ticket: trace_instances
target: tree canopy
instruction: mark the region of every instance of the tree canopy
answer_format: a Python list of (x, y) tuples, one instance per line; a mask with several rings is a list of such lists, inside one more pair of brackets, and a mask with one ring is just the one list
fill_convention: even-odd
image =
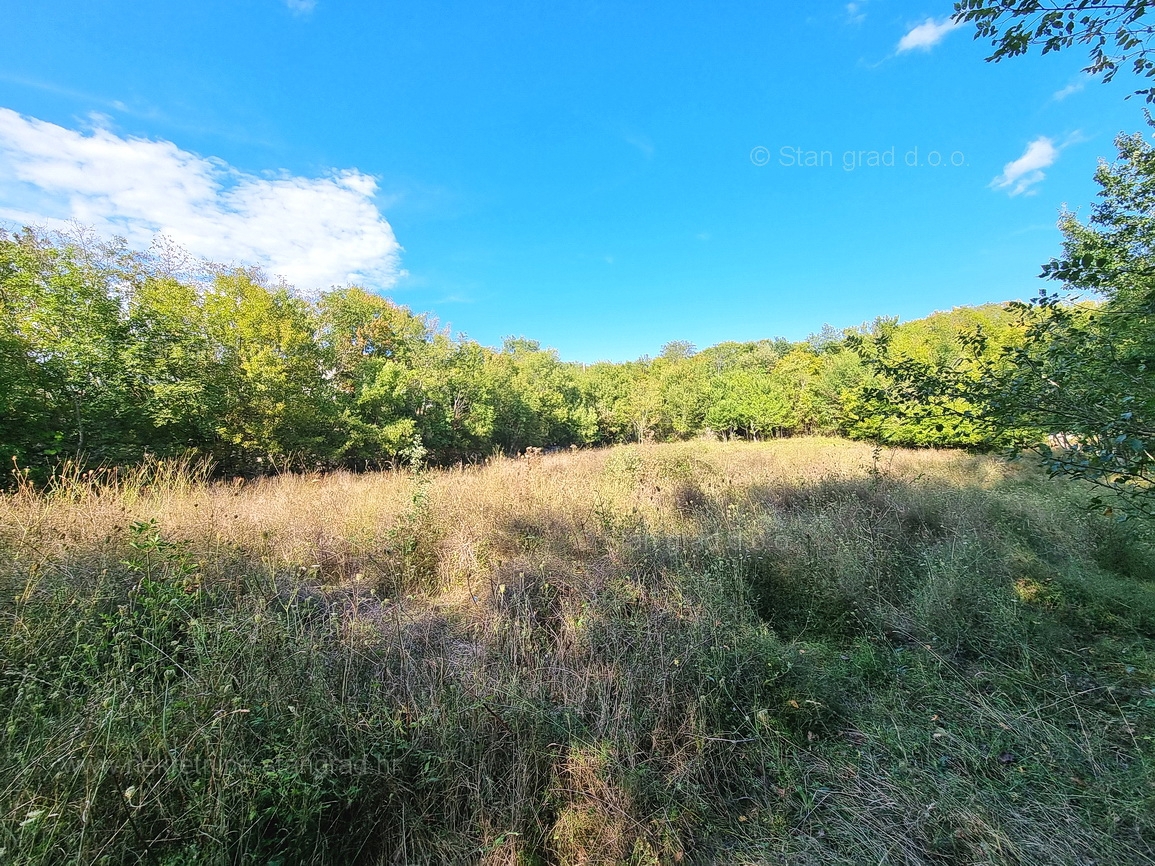
[[(283, 468), (368, 467), (426, 462), (447, 463), (539, 447), (682, 439), (698, 436), (757, 439), (811, 433), (885, 439), (894, 444), (991, 447), (984, 437), (940, 412), (921, 417), (896, 412), (882, 386), (888, 379), (848, 349), (848, 333), (828, 326), (819, 337), (797, 342), (777, 338), (698, 349), (686, 342), (670, 342), (657, 357), (623, 363), (575, 364), (528, 338), (510, 338), (494, 349), (439, 329), (429, 318), (354, 285), (305, 300), (287, 286), (270, 284), (255, 270), (209, 266), (176, 272), (162, 260), (128, 250), (123, 242), (95, 243), (89, 239), (27, 230), (0, 238), (0, 454), (43, 479), (65, 462), (86, 467), (125, 465), (154, 457), (191, 455), (211, 461), (222, 474), (255, 474)], [(995, 333), (999, 307), (945, 313), (902, 325), (884, 318), (849, 335), (883, 334), (917, 358), (953, 359), (959, 355), (966, 328), (978, 321)]]

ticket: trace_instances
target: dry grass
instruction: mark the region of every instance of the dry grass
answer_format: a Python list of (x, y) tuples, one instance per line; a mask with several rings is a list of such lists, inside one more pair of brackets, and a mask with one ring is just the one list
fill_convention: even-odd
[(1050, 484), (1024, 468), (955, 452), (878, 451), (842, 440), (803, 439), (752, 445), (716, 443), (630, 447), (491, 463), (442, 472), (278, 477), (239, 485), (200, 482), (191, 472), (154, 466), (133, 477), (68, 478), (46, 493), (24, 490), (0, 500), (0, 707), (1, 850), (15, 862), (291, 863), (295, 862), (1091, 864), (1155, 862), (1152, 780), (1155, 608), (1150, 540), (1143, 527), (1121, 528), (1081, 511), (1071, 488)]

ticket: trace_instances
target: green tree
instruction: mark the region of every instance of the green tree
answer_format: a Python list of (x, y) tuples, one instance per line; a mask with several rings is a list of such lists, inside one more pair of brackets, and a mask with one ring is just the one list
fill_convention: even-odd
[(703, 426), (712, 391), (712, 385), (709, 366), (706, 360), (695, 354), (689, 343), (679, 344), (667, 344), (661, 356), (652, 363), (650, 374), (655, 379), (660, 396), (660, 429), (663, 436), (668, 438), (685, 439), (699, 432)]
[(983, 394), (990, 419), (1004, 429), (1039, 428), (1051, 437), (1047, 444), (1022, 440), (1019, 446), (1040, 451), (1053, 474), (1084, 479), (1121, 495), (1108, 506), (1155, 517), (1155, 340), (1155, 150), (1140, 134), (1119, 136), (1117, 162), (1100, 164), (1095, 176), (1101, 192), (1085, 224), (1072, 213), (1063, 213), (1060, 224), (1065, 237), (1062, 254), (1044, 266), (1043, 276), (1061, 282), (1066, 290), (1093, 294), (1097, 299), (1076, 304), (1045, 293), (1031, 304), (1014, 305), (1028, 326), (1026, 342), (1007, 351), (1000, 367), (985, 369)]
[[(40, 365), (36, 363), (34, 350), (20, 335), (9, 333), (6, 328), (0, 335), (0, 455), (5, 461), (14, 460), (17, 466), (26, 467), (41, 461), (56, 442), (58, 426), (49, 402), (52, 387)], [(6, 324), (9, 320), (2, 301), (0, 301), (0, 316)]]
[(846, 396), (847, 432), (855, 438), (875, 439), (892, 445), (964, 447), (990, 449), (1008, 444), (1023, 432), (995, 424), (986, 390), (995, 375), (1007, 366), (1006, 353), (1023, 342), (1023, 329), (1015, 313), (993, 304), (975, 308), (958, 308), (904, 324), (891, 320), (877, 320), (871, 328), (848, 336), (847, 343), (863, 360), (869, 374)]
[[(1112, 80), (1120, 68), (1129, 65), (1136, 75), (1147, 78), (1155, 77), (1155, 63), (1151, 60), (1153, 28), (1142, 21), (1152, 5), (1146, 0), (1066, 0), (960, 0), (954, 4), (954, 21), (961, 23), (972, 23), (976, 25), (975, 39), (989, 38), (994, 50), (987, 60), (996, 62), (1026, 53), (1033, 47), (1040, 47), (1043, 54), (1081, 44), (1088, 46), (1090, 61), (1084, 72), (1101, 75), (1104, 82)], [(1155, 88), (1136, 90), (1150, 102), (1155, 101)]]
[(705, 414), (706, 424), (729, 437), (742, 436), (757, 440), (764, 435), (785, 432), (791, 428), (793, 419), (792, 407), (788, 392), (766, 372), (755, 367), (736, 367), (722, 373), (715, 381), (716, 395)]
[(496, 393), (498, 412), (495, 434), (495, 442), (507, 451), (517, 452), (528, 446), (583, 444), (593, 441), (597, 433), (596, 415), (582, 390), (577, 366), (561, 361), (555, 349), (542, 350), (538, 342), (519, 338), (506, 338), (502, 352), (491, 355), (492, 371), (497, 383)]
[(205, 329), (223, 369), (222, 392), (214, 425), (220, 443), (216, 457), (228, 470), (262, 471), (271, 464), (297, 460), (328, 461), (338, 456), (344, 436), (331, 384), (326, 377), (325, 357), (314, 337), (318, 327), (314, 309), (282, 287), (269, 288), (257, 273), (240, 269), (218, 275), (204, 294)]
[[(1095, 177), (1102, 190), (1088, 223), (1082, 224), (1070, 213), (1063, 214), (1064, 254), (1044, 266), (1043, 276), (1061, 281), (1066, 288), (1099, 293), (1103, 303), (1078, 309), (1045, 292), (1032, 303), (1017, 306), (1028, 329), (1024, 345), (1008, 350), (999, 369), (983, 369), (987, 418), (1002, 431), (1018, 431), (1019, 446), (1042, 450), (1052, 474), (1084, 479), (1120, 494), (1114, 501), (1128, 513), (1155, 514), (1152, 462), (1152, 383), (1148, 365), (1151, 347), (1152, 279), (1152, 213), (1155, 166), (1150, 147), (1139, 134), (1117, 138), (1119, 157), (1114, 165), (1102, 163)], [(976, 38), (989, 37), (995, 49), (988, 61), (1019, 55), (1038, 45), (1044, 53), (1088, 44), (1092, 63), (1084, 70), (1110, 81), (1128, 61), (1137, 76), (1155, 78), (1155, 63), (1150, 58), (1155, 28), (1142, 21), (1151, 7), (1147, 0), (1076, 0), (1064, 4), (1025, 0), (959, 0), (953, 20), (976, 24)], [(1052, 435), (1051, 443), (1031, 445), (1022, 428), (1036, 426)], [(1155, 102), (1155, 88), (1135, 91)]]
[(817, 367), (809, 383), (814, 416), (814, 431), (829, 434), (846, 434), (850, 432), (851, 421), (848, 409), (849, 401), (869, 376), (861, 358), (846, 345), (845, 334), (840, 334), (837, 342), (825, 342), (818, 358)]
[(624, 407), (628, 418), (633, 441), (643, 442), (658, 438), (662, 419), (662, 395), (660, 383), (654, 372), (652, 359), (645, 357), (628, 368), (633, 374)]
[(219, 450), (216, 419), (226, 407), (224, 402), (230, 371), (222, 362), (207, 329), (202, 293), (194, 283), (146, 273), (137, 282), (128, 300), (126, 324), (128, 335), (121, 357), (123, 368), (134, 384), (140, 413), (147, 426), (146, 438), (149, 449), (163, 457), (190, 452), (213, 454)]
[(120, 361), (129, 335), (122, 314), (124, 287), (132, 281), (135, 262), (121, 241), (100, 244), (87, 237), (53, 238), (27, 229), (16, 237), (0, 232), (0, 306), (4, 319), (4, 376), (15, 388), (8, 398), (29, 409), (31, 395), (39, 405), (26, 417), (32, 428), (15, 438), (23, 441), (13, 448), (35, 462), (81, 456), (92, 462), (116, 462), (141, 456), (141, 419), (136, 409), (132, 385)]
[(413, 362), (408, 386), (409, 408), (406, 416), (414, 419), (421, 443), (437, 460), (446, 461), (469, 459), (491, 451), (497, 412), (495, 404), (495, 386), (485, 348), (470, 340), (454, 341), (448, 334), (439, 332), (434, 334)]
[(645, 374), (644, 366), (638, 362), (620, 364), (600, 362), (585, 368), (578, 377), (585, 401), (593, 410), (596, 420), (596, 433), (593, 441), (603, 444), (624, 443), (635, 437), (630, 403), (635, 379)]
[(416, 369), (429, 352), (434, 335), (426, 319), (387, 299), (353, 285), (324, 294), (317, 303), (317, 340), (341, 416), (345, 440), (338, 451), (340, 459), (361, 467), (396, 462), (420, 462), (427, 453), (416, 422), (421, 381)]

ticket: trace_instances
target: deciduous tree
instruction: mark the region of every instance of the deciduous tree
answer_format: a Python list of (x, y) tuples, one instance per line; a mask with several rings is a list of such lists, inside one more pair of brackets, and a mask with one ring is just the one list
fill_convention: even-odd
[[(1084, 72), (1101, 76), (1104, 82), (1110, 81), (1120, 69), (1128, 66), (1141, 78), (1155, 78), (1155, 62), (1151, 58), (1154, 28), (1143, 20), (1152, 6), (1147, 0), (1015, 0), (959, 0), (955, 5), (954, 21), (961, 23), (973, 23), (976, 27), (975, 38), (989, 38), (994, 51), (986, 60), (997, 62), (1005, 58), (1026, 54), (1033, 46), (1045, 54), (1079, 44), (1088, 46), (1090, 61)], [(1155, 87), (1136, 90), (1150, 102), (1155, 101)]]

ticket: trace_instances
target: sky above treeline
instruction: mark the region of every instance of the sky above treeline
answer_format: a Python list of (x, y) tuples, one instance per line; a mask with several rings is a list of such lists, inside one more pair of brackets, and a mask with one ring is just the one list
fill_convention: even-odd
[(146, 249), (159, 233), (198, 256), (262, 269), (309, 292), (349, 282), (361, 284), (490, 346), (509, 336), (529, 336), (574, 361), (631, 360), (678, 339), (703, 347), (727, 340), (803, 339), (827, 322), (841, 328), (888, 314), (910, 319), (953, 306), (1024, 298), (1038, 292), (1040, 265), (1059, 251), (1058, 215), (1063, 205), (1085, 212), (1096, 194), (1093, 172), (1119, 132), (1145, 131), (1141, 98), (1125, 99), (1135, 85), (1124, 73), (1107, 86), (1082, 74), (1082, 50), (984, 64), (989, 46), (949, 23), (952, 2), (577, 2), (352, 2), (348, 0), (205, 0), (139, 4), (101, 0), (6, 0), (0, 66), (0, 225), (56, 227), (73, 220)]

